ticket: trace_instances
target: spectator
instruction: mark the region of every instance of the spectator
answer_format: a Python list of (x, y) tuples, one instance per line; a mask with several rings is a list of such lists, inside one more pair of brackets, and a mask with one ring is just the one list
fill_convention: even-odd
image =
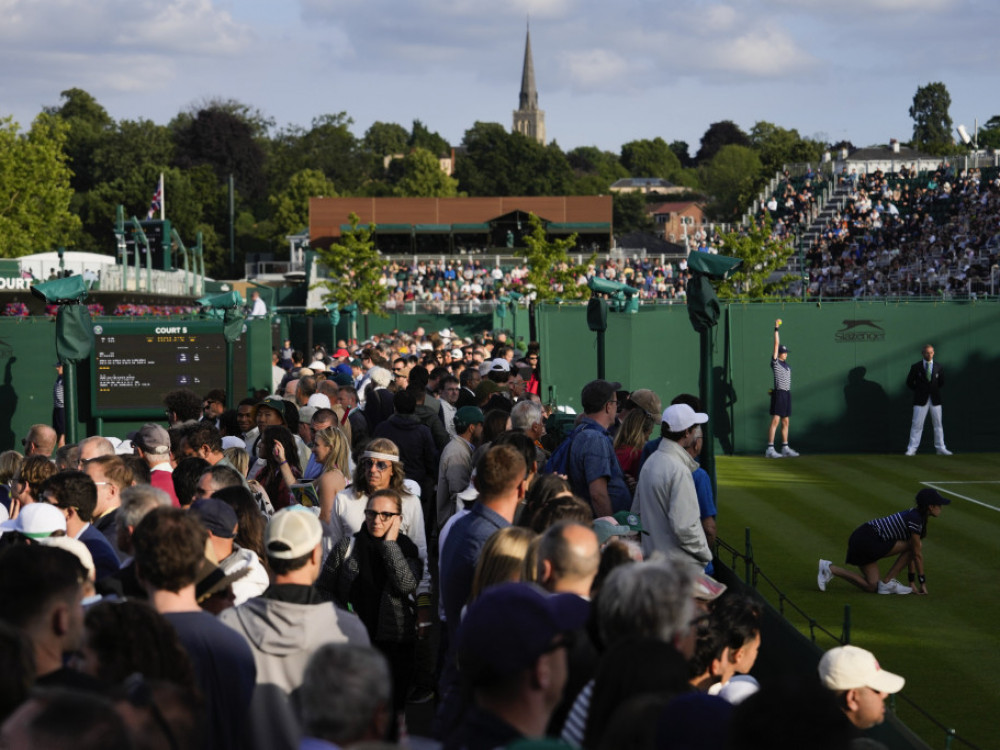
[(459, 408), (455, 413), (454, 427), (456, 434), (442, 452), (439, 465), (436, 499), (436, 525), (439, 530), (458, 509), (457, 495), (469, 486), (473, 465), (473, 455), (480, 442), (482, 436), (484, 416), (481, 410), (473, 406)]
[(511, 525), (517, 506), (524, 497), (527, 469), (524, 459), (513, 446), (498, 446), (489, 450), (477, 464), (475, 483), (480, 496), (469, 514), (456, 522), (446, 540), (441, 556), (441, 595), (447, 620), (451, 642), (461, 620), (461, 611), (468, 599), (476, 562), (486, 540), (496, 531)]
[(144, 459), (150, 470), (150, 484), (167, 493), (175, 507), (181, 506), (174, 490), (171, 474), (173, 470), (170, 460), (170, 437), (166, 430), (159, 425), (148, 423), (141, 428), (133, 440), (133, 445), (138, 456)]
[(688, 404), (673, 404), (664, 411), (662, 418), (660, 446), (642, 467), (631, 512), (640, 516), (644, 528), (648, 533), (642, 540), (642, 552), (648, 558), (655, 550), (669, 554), (679, 554), (684, 563), (701, 572), (713, 558), (701, 523), (696, 491), (692, 475), (697, 464), (686, 449), (696, 440), (700, 425), (708, 421), (707, 414), (695, 412)]
[(608, 430), (614, 425), (617, 413), (618, 400), (617, 392), (621, 387), (621, 383), (596, 380), (585, 385), (581, 393), (581, 405), (584, 411), (584, 416), (567, 439), (569, 443), (568, 454), (563, 467), (553, 467), (549, 470), (564, 469), (556, 473), (565, 473), (575, 494), (590, 503), (595, 517), (607, 516), (630, 507), (632, 499), (614, 451), (613, 442)]
[(329, 556), (318, 584), (320, 589), (332, 595), (341, 606), (358, 613), (373, 643), (387, 657), (392, 675), (394, 712), (403, 712), (414, 669), (414, 639), (417, 627), (414, 595), (423, 576), (423, 563), (415, 543), (400, 531), (403, 512), (401, 495), (392, 488), (374, 491), (368, 498), (364, 526), (352, 537), (341, 539)]
[(36, 545), (19, 545), (5, 550), (0, 558), (0, 620), (20, 630), (31, 641), (37, 678), (36, 684), (40, 687), (60, 686), (90, 689), (96, 688), (96, 681), (65, 666), (65, 657), (79, 650), (82, 644), (84, 615), (82, 605), (85, 570), (77, 557), (66, 550)]
[(511, 583), (492, 587), (472, 604), (459, 632), (457, 651), (460, 668), (472, 687), (474, 704), (455, 731), (445, 741), (444, 748), (503, 746), (523, 737), (538, 738), (544, 736), (550, 715), (561, 697), (565, 685), (567, 636), (585, 623), (589, 612), (589, 602), (575, 595), (549, 595), (531, 584)]
[(40, 455), (47, 458), (51, 457), (56, 448), (57, 436), (55, 431), (51, 426), (43, 424), (35, 424), (30, 427), (28, 432), (21, 442), (25, 450), (25, 457), (36, 455)]
[(352, 644), (329, 643), (319, 648), (306, 666), (300, 696), (303, 730), (302, 750), (320, 750), (329, 746), (346, 747), (365, 742), (379, 742), (388, 736), (391, 712), (391, 683), (388, 665), (383, 655), (371, 647)]
[(322, 527), (314, 515), (296, 508), (287, 508), (275, 514), (268, 524), (264, 544), (275, 580), (262, 594), (222, 613), (220, 619), (246, 639), (254, 655), (258, 675), (250, 710), (250, 747), (271, 748), (295, 748), (300, 729), (293, 702), (294, 695), (305, 699), (302, 686), (307, 663), (323, 644), (336, 643), (367, 644), (370, 638), (358, 617), (326, 600), (315, 587), (322, 565)]
[(101, 532), (96, 529), (91, 523), (97, 503), (98, 492), (95, 483), (85, 472), (75, 471), (58, 472), (44, 482), (39, 489), (39, 500), (54, 505), (61, 510), (66, 518), (66, 529), (67, 535), (82, 542), (91, 554), (96, 568), (96, 578), (100, 580), (113, 574), (119, 569), (119, 558), (113, 547)]
[(207, 534), (194, 518), (180, 509), (155, 509), (146, 515), (136, 528), (133, 537), (138, 577), (146, 589), (151, 604), (170, 621), (192, 660), (199, 687), (205, 700), (210, 724), (210, 747), (222, 749), (245, 747), (247, 738), (249, 705), (256, 677), (253, 654), (243, 638), (199, 607), (195, 596), (195, 584), (199, 568), (203, 561)]
[(190, 505), (190, 512), (201, 524), (208, 533), (208, 541), (218, 565), (227, 576), (247, 568), (250, 572), (232, 583), (235, 605), (239, 606), (251, 598), (262, 594), (269, 585), (268, 574), (254, 550), (244, 549), (235, 542), (239, 525), (236, 511), (224, 500), (214, 497), (197, 499)]
[(117, 545), (117, 517), (121, 502), (121, 492), (132, 484), (131, 472), (119, 456), (100, 456), (87, 461), (84, 471), (93, 481), (97, 489), (97, 501), (93, 514), (93, 527), (102, 534), (113, 548), (120, 561), (123, 556)]
[(169, 427), (190, 423), (195, 423), (201, 418), (203, 401), (192, 391), (188, 389), (181, 389), (170, 392), (165, 396), (163, 402)]
[(899, 692), (904, 687), (905, 678), (881, 668), (873, 653), (854, 646), (848, 645), (828, 650), (821, 659), (819, 666), (820, 679), (826, 688), (833, 691), (844, 716), (857, 730), (865, 730), (882, 723), (885, 717), (885, 702), (888, 696)]

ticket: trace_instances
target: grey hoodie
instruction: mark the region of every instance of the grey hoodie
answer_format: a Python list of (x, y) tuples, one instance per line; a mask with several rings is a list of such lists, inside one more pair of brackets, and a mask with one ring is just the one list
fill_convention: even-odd
[(238, 607), (223, 611), (218, 618), (245, 637), (251, 648), (257, 668), (257, 679), (249, 713), (250, 727), (247, 733), (252, 748), (296, 750), (301, 732), (291, 697), (301, 684), (305, 667), (312, 654), (322, 645), (333, 642), (369, 644), (370, 640), (365, 627), (359, 618), (329, 602), (318, 604), (299, 604), (257, 597)]

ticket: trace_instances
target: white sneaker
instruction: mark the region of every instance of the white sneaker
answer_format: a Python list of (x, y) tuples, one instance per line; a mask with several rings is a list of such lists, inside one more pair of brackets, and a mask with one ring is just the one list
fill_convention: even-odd
[(830, 569), (831, 561), (820, 559), (819, 562), (817, 581), (820, 591), (825, 591), (827, 583), (834, 577)]
[(782, 458), (782, 454), (778, 453), (773, 447), (767, 447), (765, 454), (765, 458)]
[(954, 454), (946, 448), (940, 448), (936, 450), (936, 451), (938, 455), (949, 456)]
[(907, 449), (904, 455), (910, 457), (914, 456), (916, 455), (916, 451), (911, 449)]
[(791, 448), (786, 444), (781, 451), (781, 455), (785, 457), (797, 457), (801, 454)]
[(893, 594), (904, 595), (912, 593), (912, 589), (909, 587), (902, 584), (896, 579), (892, 579), (886, 583), (879, 581), (878, 586), (878, 594)]

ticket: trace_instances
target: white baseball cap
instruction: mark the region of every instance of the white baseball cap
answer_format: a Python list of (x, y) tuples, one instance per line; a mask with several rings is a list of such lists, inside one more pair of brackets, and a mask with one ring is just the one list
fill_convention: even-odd
[(58, 531), (67, 532), (66, 519), (62, 511), (55, 506), (45, 502), (36, 502), (25, 505), (15, 519), (5, 521), (0, 524), (0, 531), (16, 531), (31, 539), (42, 539)]
[(819, 664), (819, 672), (821, 680), (828, 689), (838, 691), (867, 687), (874, 690), (891, 694), (899, 692), (905, 684), (905, 678), (882, 669), (872, 652), (850, 645), (846, 645), (829, 650), (822, 657)]
[(667, 424), (670, 432), (679, 433), (684, 431), (697, 424), (703, 424), (707, 422), (709, 418), (707, 414), (699, 412), (695, 412), (692, 407), (686, 404), (681, 403), (669, 406), (663, 413), (662, 418), (662, 422)]

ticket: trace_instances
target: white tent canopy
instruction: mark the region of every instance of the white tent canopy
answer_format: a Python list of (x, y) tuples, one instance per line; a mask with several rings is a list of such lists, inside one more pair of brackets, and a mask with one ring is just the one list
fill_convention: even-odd
[[(64, 267), (71, 275), (84, 274), (85, 270), (96, 274), (108, 267), (113, 267), (117, 264), (115, 256), (95, 253), (67, 250), (64, 254)], [(53, 269), (58, 272), (61, 268), (57, 250), (19, 257), (21, 272), (29, 271), (40, 282), (48, 279)]]

